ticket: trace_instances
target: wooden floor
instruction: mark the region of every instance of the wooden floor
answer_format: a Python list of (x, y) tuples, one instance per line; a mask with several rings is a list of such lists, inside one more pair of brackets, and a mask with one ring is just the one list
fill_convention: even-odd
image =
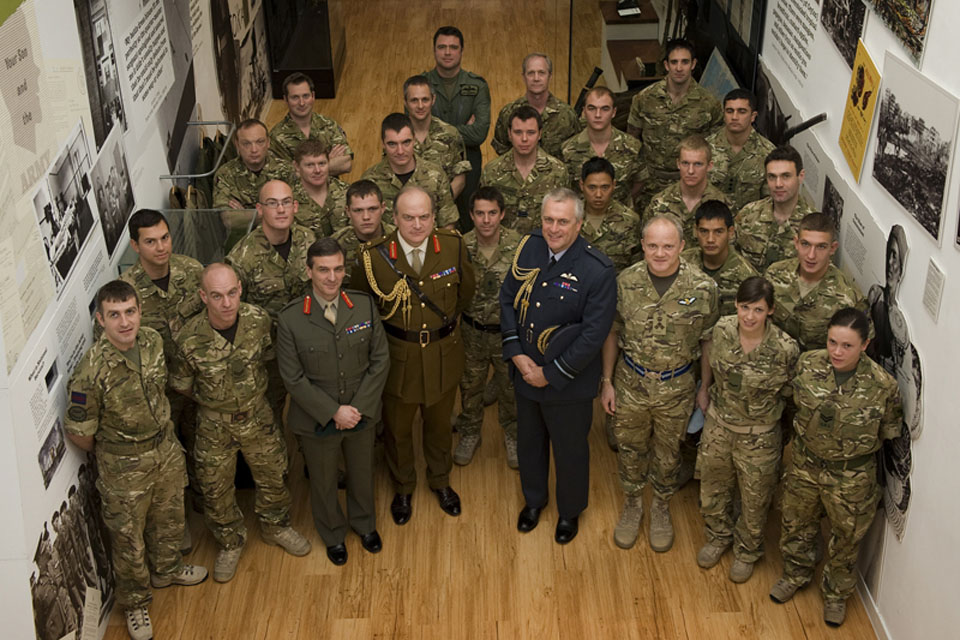
[[(730, 555), (711, 571), (699, 570), (694, 558), (704, 538), (697, 506), (697, 483), (691, 483), (672, 501), (677, 541), (667, 554), (654, 554), (644, 540), (650, 517), (645, 513), (641, 541), (629, 552), (616, 548), (611, 536), (623, 500), (617, 481), (615, 456), (606, 446), (599, 416), (591, 434), (591, 505), (581, 518), (580, 536), (564, 548), (552, 542), (557, 510), (551, 502), (537, 530), (523, 536), (515, 530), (516, 516), (523, 504), (517, 473), (507, 469), (494, 407), (486, 411), (483, 443), (471, 466), (454, 468), (451, 483), (463, 498), (464, 514), (457, 519), (444, 515), (427, 489), (420, 460), (420, 484), (414, 496), (412, 521), (404, 527), (394, 526), (388, 511), (392, 491), (384, 468), (378, 474), (378, 521), (385, 548), (379, 555), (366, 554), (353, 534), (346, 539), (350, 560), (343, 568), (330, 564), (311, 521), (306, 482), (298, 455), (291, 468), (295, 526), (309, 536), (315, 550), (306, 558), (295, 558), (259, 541), (250, 490), (239, 494), (250, 534), (236, 579), (224, 586), (209, 580), (198, 587), (157, 590), (151, 609), (156, 638), (165, 640), (226, 639), (452, 638), (483, 639), (687, 638), (691, 639), (874, 638), (860, 599), (851, 599), (846, 624), (837, 631), (822, 624), (820, 592), (811, 586), (785, 605), (774, 605), (766, 594), (782, 570), (776, 544), (779, 514), (771, 513), (766, 555), (749, 583), (736, 586), (727, 579)], [(430, 1), (370, 0), (348, 3), (346, 72), (337, 100), (317, 102), (317, 109), (341, 122), (356, 153), (352, 180), (379, 158), (379, 121), (387, 112), (401, 109), (400, 85), (407, 76), (432, 67), (431, 34), (438, 25), (458, 24), (466, 36), (464, 66), (483, 75), (491, 85), (494, 117), (503, 103), (521, 94), (520, 60), (528, 51), (543, 50), (555, 59), (554, 93), (566, 96), (568, 4), (557, 0), (434, 0)], [(195, 513), (190, 517), (196, 548), (187, 560), (212, 569), (216, 551), (212, 539)], [(590, 46), (598, 57), (599, 43), (577, 48), (574, 99), (594, 63), (587, 59)], [(127, 638), (122, 612), (114, 611), (106, 638)], [(577, 1), (577, 24), (597, 24), (587, 1)], [(267, 120), (272, 124), (284, 114), (282, 103), (273, 105)]]

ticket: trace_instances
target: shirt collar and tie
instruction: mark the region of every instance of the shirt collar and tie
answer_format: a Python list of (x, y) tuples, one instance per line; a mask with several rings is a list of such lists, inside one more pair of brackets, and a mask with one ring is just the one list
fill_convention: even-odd
[(418, 245), (415, 246), (410, 244), (398, 233), (397, 235), (398, 241), (403, 251), (407, 261), (417, 274), (420, 274), (426, 254), (426, 249), (429, 239), (429, 235)]
[(336, 321), (339, 298), (339, 295), (330, 302), (327, 301), (320, 296), (314, 291), (315, 300), (323, 307), (323, 315), (331, 324), (335, 325)]

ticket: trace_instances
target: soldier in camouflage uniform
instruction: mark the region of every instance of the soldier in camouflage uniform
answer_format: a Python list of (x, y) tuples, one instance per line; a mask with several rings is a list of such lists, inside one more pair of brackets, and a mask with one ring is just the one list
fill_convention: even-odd
[(617, 179), (612, 199), (628, 207), (633, 207), (633, 190), (638, 184), (642, 166), (640, 160), (641, 143), (635, 138), (613, 127), (612, 122), (616, 114), (613, 93), (606, 87), (595, 87), (585, 97), (584, 115), (587, 125), (586, 129), (563, 143), (560, 157), (567, 166), (571, 185), (574, 190), (579, 190), (582, 177), (581, 170), (584, 163), (592, 157), (602, 157), (608, 160), (614, 168)]
[(837, 627), (844, 621), (846, 599), (853, 594), (857, 580), (856, 564), (860, 543), (873, 522), (880, 495), (877, 477), (876, 454), (884, 440), (897, 437), (901, 431), (902, 413), (898, 383), (882, 367), (862, 354), (868, 343), (869, 323), (864, 313), (847, 307), (837, 312), (829, 322), (827, 348), (808, 352), (800, 356), (792, 383), (795, 402), (798, 408), (794, 424), (797, 435), (793, 448), (793, 462), (786, 474), (783, 486), (780, 547), (784, 562), (784, 573), (769, 593), (774, 602), (785, 602), (813, 579), (815, 564), (815, 540), (820, 534), (821, 518), (824, 511), (831, 525), (821, 585), (824, 602), (824, 621)]
[(503, 225), (524, 234), (540, 227), (540, 211), (544, 195), (551, 190), (567, 185), (568, 176), (564, 164), (538, 146), (542, 121), (539, 113), (532, 106), (521, 106), (512, 113), (509, 123), (512, 148), (485, 166), (480, 181), (481, 186), (494, 186), (503, 196), (505, 203), (505, 214)]
[(740, 210), (735, 219), (737, 230), (736, 247), (758, 272), (764, 272), (772, 263), (795, 256), (794, 242), (800, 222), (807, 214), (815, 210), (799, 193), (804, 177), (802, 158), (796, 150), (787, 145), (775, 149), (767, 155), (765, 162), (767, 186), (771, 196), (749, 203)]
[(293, 167), (299, 179), (292, 185), (293, 197), (299, 203), (295, 218), (297, 223), (312, 231), (317, 238), (330, 236), (336, 231), (348, 225), (345, 209), (345, 197), (348, 185), (337, 178), (331, 178), (329, 171), (329, 150), (325, 143), (315, 140), (306, 140), (298, 146), (294, 154)]
[(683, 246), (682, 224), (671, 216), (657, 216), (645, 224), (643, 234), (644, 261), (627, 268), (617, 278), (617, 317), (604, 345), (601, 402), (608, 414), (614, 414), (620, 482), (625, 494), (624, 508), (614, 531), (614, 541), (620, 548), (630, 548), (636, 541), (642, 516), (642, 492), (648, 480), (654, 485), (649, 538), (653, 551), (666, 552), (672, 545), (674, 537), (668, 502), (677, 489), (681, 442), (694, 406), (696, 381), (692, 371), (699, 363), (703, 343), (708, 341), (718, 316), (716, 283), (680, 257)]
[[(172, 253), (172, 244), (167, 221), (159, 211), (142, 209), (133, 214), (128, 223), (131, 247), (138, 255), (138, 260), (120, 275), (120, 279), (134, 286), (141, 304), (141, 325), (155, 329), (162, 337), (166, 365), (170, 368), (177, 353), (173, 336), (187, 320), (197, 314), (203, 307), (198, 291), (202, 265), (191, 257)], [(185, 450), (190, 487), (198, 509), (200, 504), (199, 486), (196, 479), (193, 452), (196, 429), (196, 407), (190, 400), (168, 388), (166, 394), (171, 407), (171, 417)], [(183, 549), (188, 549), (189, 531), (186, 527)]]
[(470, 197), (474, 228), (464, 236), (463, 240), (474, 267), (477, 289), (470, 306), (463, 312), (461, 329), (466, 357), (464, 372), (460, 384), (462, 412), (458, 424), (459, 440), (452, 459), (458, 465), (469, 464), (480, 441), (483, 418), (483, 396), (490, 366), (493, 366), (493, 384), (497, 391), (499, 425), (504, 429), (504, 440), (508, 466), (512, 469), (518, 469), (517, 450), (517, 421), (515, 400), (502, 354), (501, 341), (499, 291), (505, 277), (509, 271), (521, 237), (517, 232), (500, 226), (503, 216), (503, 197), (494, 187), (481, 187)]
[(176, 367), (171, 374), (171, 386), (178, 391), (193, 397), (200, 406), (196, 450), (197, 471), (203, 492), (205, 518), (219, 547), (213, 578), (220, 583), (233, 579), (246, 538), (246, 528), (235, 495), (234, 479), (238, 452), (242, 452), (256, 484), (255, 508), (264, 542), (280, 546), (297, 557), (310, 552), (310, 543), (290, 526), (291, 496), (283, 480), (287, 470), (286, 446), (265, 395), (267, 388), (267, 371), (263, 363), (274, 358), (270, 316), (259, 307), (241, 302), (242, 286), (233, 268), (223, 263), (213, 263), (203, 271), (200, 294), (207, 308), (188, 322), (175, 337), (179, 350)]
[(187, 481), (184, 453), (176, 439), (165, 392), (167, 377), (163, 339), (155, 330), (140, 326), (140, 306), (134, 287), (120, 280), (105, 284), (97, 293), (97, 320), (104, 334), (90, 347), (74, 371), (68, 384), (69, 398), (64, 428), (69, 438), (82, 449), (95, 453), (99, 475), (97, 485), (101, 499), (103, 520), (111, 536), (117, 602), (125, 609), (129, 633), (136, 640), (152, 638), (152, 628), (146, 608), (151, 599), (150, 586), (195, 585), (206, 579), (206, 568), (184, 564), (179, 548), (183, 536), (184, 522), (183, 490)]
[(830, 261), (838, 247), (834, 222), (826, 213), (814, 212), (804, 217), (800, 224), (798, 236), (794, 241), (798, 257), (774, 263), (767, 269), (765, 276), (774, 286), (777, 304), (773, 317), (774, 322), (798, 342), (802, 351), (820, 348), (825, 343), (828, 323), (832, 315), (842, 307), (855, 307), (866, 312), (867, 306), (865, 298), (855, 283), (851, 281)]
[(343, 286), (349, 289), (352, 272), (360, 267), (358, 259), (361, 245), (393, 232), (395, 227), (382, 221), (384, 210), (381, 191), (374, 182), (367, 180), (360, 180), (350, 185), (346, 193), (347, 213), (350, 224), (334, 233), (333, 237), (339, 244), (344, 253), (346, 270)]
[[(754, 565), (763, 555), (763, 534), (769, 506), (776, 487), (781, 450), (780, 418), (784, 408), (799, 351), (797, 343), (768, 319), (774, 308), (774, 291), (769, 282), (758, 276), (752, 276), (743, 282), (736, 294), (736, 314), (720, 318), (714, 328), (708, 351), (711, 378), (704, 377), (701, 393), (710, 396), (702, 402), (707, 405), (706, 420), (699, 448), (698, 465), (700, 472), (700, 510), (705, 522), (706, 543), (697, 554), (698, 565), (705, 569), (715, 566), (732, 543), (735, 559), (728, 574), (733, 582), (742, 583), (749, 579)], [(735, 522), (735, 493), (739, 489), (740, 513)]]
[(679, 143), (677, 165), (680, 170), (680, 179), (654, 196), (643, 212), (643, 220), (646, 221), (657, 215), (670, 214), (681, 221), (684, 231), (684, 241), (687, 246), (694, 247), (698, 244), (695, 226), (695, 215), (701, 203), (711, 200), (716, 200), (727, 203), (727, 196), (710, 183), (708, 177), (712, 166), (710, 147), (702, 136), (692, 135), (685, 138)]
[[(275, 340), (277, 315), (288, 302), (302, 294), (306, 289), (309, 278), (306, 273), (306, 252), (315, 239), (313, 232), (294, 221), (298, 208), (289, 186), (279, 181), (270, 181), (262, 187), (257, 209), (261, 224), (241, 240), (226, 257), (226, 263), (232, 266), (244, 287), (244, 300), (265, 310), (271, 317), (271, 337)], [(272, 359), (265, 363), (269, 377), (267, 399), (274, 413), (274, 420), (278, 426), (282, 425), (282, 414), (286, 393), (276, 361)]]
[(584, 194), (585, 215), (580, 234), (606, 255), (613, 263), (618, 274), (636, 260), (639, 249), (641, 230), (640, 218), (636, 213), (613, 199), (617, 184), (614, 167), (606, 158), (594, 157), (583, 164), (579, 184), (580, 191)]
[(249, 119), (240, 123), (237, 128), (234, 142), (239, 155), (218, 168), (215, 175), (212, 208), (217, 209), (253, 209), (257, 201), (261, 187), (268, 181), (280, 180), (292, 185), (295, 180), (295, 176), (289, 163), (273, 155), (270, 150), (270, 143), (266, 127), (260, 120)]
[(733, 217), (729, 207), (721, 201), (710, 200), (702, 203), (695, 216), (696, 229), (699, 246), (687, 249), (681, 254), (684, 259), (714, 279), (718, 286), (719, 304), (719, 314), (724, 316), (736, 313), (735, 299), (741, 283), (749, 277), (759, 275), (731, 244), (735, 235)]
[(722, 108), (719, 102), (693, 79), (692, 72), (697, 62), (693, 45), (686, 40), (674, 39), (666, 43), (664, 63), (667, 73), (665, 79), (646, 88), (633, 98), (628, 121), (628, 133), (642, 140), (641, 158), (645, 171), (643, 190), (637, 200), (637, 211), (645, 208), (650, 199), (679, 178), (675, 165), (677, 146), (682, 139), (692, 134), (708, 135), (723, 122)]
[(415, 185), (429, 192), (437, 206), (437, 226), (452, 229), (457, 223), (459, 215), (453, 200), (449, 182), (442, 168), (418, 156), (414, 150), (413, 124), (407, 114), (391, 113), (382, 121), (381, 138), (385, 157), (363, 173), (362, 178), (376, 183), (382, 192), (385, 209), (385, 221), (393, 223), (394, 200), (405, 185)]
[(509, 121), (512, 114), (519, 106), (530, 105), (541, 114), (542, 126), (539, 144), (549, 155), (559, 158), (563, 144), (566, 140), (580, 132), (581, 124), (573, 108), (553, 95), (549, 90), (549, 84), (553, 69), (552, 59), (544, 53), (531, 53), (524, 58), (522, 65), (522, 75), (526, 88), (526, 94), (501, 108), (497, 121), (491, 145), (498, 155), (502, 155), (512, 147), (509, 132)]
[(404, 103), (412, 124), (412, 129), (414, 136), (414, 151), (416, 155), (442, 168), (449, 181), (453, 197), (457, 198), (464, 189), (467, 174), (471, 171), (471, 165), (466, 156), (466, 152), (462, 137), (455, 127), (434, 116), (431, 111), (436, 101), (436, 96), (427, 78), (421, 74), (407, 78), (403, 87)]
[(723, 102), (724, 126), (706, 138), (711, 147), (714, 166), (710, 173), (710, 182), (728, 196), (734, 211), (738, 211), (748, 203), (761, 199), (769, 193), (766, 183), (765, 158), (776, 146), (757, 132), (752, 125), (757, 116), (755, 96), (747, 90), (738, 88), (727, 93)]
[(273, 151), (280, 158), (288, 161), (293, 160), (297, 147), (305, 140), (318, 140), (324, 143), (329, 151), (328, 158), (330, 175), (335, 176), (351, 172), (353, 153), (341, 126), (334, 120), (314, 112), (315, 93), (313, 80), (305, 74), (297, 72), (286, 77), (283, 83), (284, 100), (288, 108), (288, 114), (270, 130)]

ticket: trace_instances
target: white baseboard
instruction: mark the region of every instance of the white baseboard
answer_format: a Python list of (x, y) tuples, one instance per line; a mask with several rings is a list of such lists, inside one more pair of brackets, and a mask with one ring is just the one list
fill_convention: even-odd
[(876, 603), (865, 582), (862, 574), (858, 571), (857, 589), (864, 607), (878, 640), (892, 640), (891, 636), (879, 611)]

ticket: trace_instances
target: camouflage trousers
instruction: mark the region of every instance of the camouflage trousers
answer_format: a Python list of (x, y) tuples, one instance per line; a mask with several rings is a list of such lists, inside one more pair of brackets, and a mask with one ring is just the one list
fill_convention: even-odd
[(856, 585), (856, 565), (860, 542), (866, 534), (874, 518), (880, 493), (876, 473), (876, 463), (872, 460), (858, 468), (844, 470), (824, 468), (821, 463), (795, 444), (793, 462), (785, 475), (782, 499), (782, 527), (780, 545), (784, 563), (784, 575), (792, 583), (799, 586), (809, 583), (814, 575), (816, 538), (819, 534), (821, 517), (825, 512), (830, 524), (821, 588), (825, 599), (845, 599), (853, 593)]
[(170, 434), (155, 448), (142, 453), (121, 455), (96, 449), (98, 472), (97, 487), (100, 494), (102, 519), (110, 534), (117, 603), (124, 608), (145, 605), (151, 601), (150, 572), (164, 577), (181, 570), (182, 558), (180, 550), (184, 526), (183, 490), (187, 482), (183, 449)]
[(498, 413), (499, 423), (508, 437), (515, 441), (517, 437), (517, 419), (516, 404), (512, 386), (507, 373), (507, 364), (502, 360), (501, 334), (481, 331), (468, 324), (462, 324), (461, 329), (466, 355), (464, 372), (460, 385), (462, 411), (458, 424), (458, 432), (463, 436), (480, 436), (483, 419), (483, 394), (488, 375), (489, 365), (493, 366), (493, 383), (497, 388)]
[(196, 475), (196, 468), (194, 456), (197, 422), (197, 405), (193, 400), (179, 393), (168, 390), (166, 394), (170, 402), (171, 410), (171, 419), (175, 425), (177, 436), (185, 451), (189, 489), (198, 497), (201, 493)]
[(618, 468), (621, 485), (626, 496), (639, 496), (649, 479), (656, 496), (668, 501), (677, 490), (681, 443), (685, 437), (687, 425), (694, 406), (696, 380), (689, 372), (672, 379), (662, 382), (651, 377), (641, 377), (620, 359), (615, 370), (616, 410), (614, 433), (618, 447)]
[[(781, 451), (781, 437), (779, 425), (760, 433), (744, 434), (735, 432), (719, 424), (708, 410), (700, 443), (697, 463), (699, 468), (701, 513), (705, 520), (706, 541), (720, 547), (733, 543), (734, 556), (745, 562), (754, 563), (763, 556), (763, 533), (770, 505), (778, 480), (778, 467)], [(738, 488), (740, 497), (740, 515), (734, 523), (734, 496)]]
[(231, 420), (231, 415), (200, 408), (196, 447), (197, 472), (204, 499), (204, 516), (219, 546), (225, 549), (241, 548), (247, 539), (243, 515), (237, 503), (234, 481), (238, 451), (242, 452), (252, 474), (256, 487), (254, 508), (263, 532), (271, 532), (289, 525), (291, 497), (285, 482), (287, 470), (287, 457), (285, 443), (274, 421), (271, 408), (262, 398), (252, 410), (243, 415), (235, 414)]

